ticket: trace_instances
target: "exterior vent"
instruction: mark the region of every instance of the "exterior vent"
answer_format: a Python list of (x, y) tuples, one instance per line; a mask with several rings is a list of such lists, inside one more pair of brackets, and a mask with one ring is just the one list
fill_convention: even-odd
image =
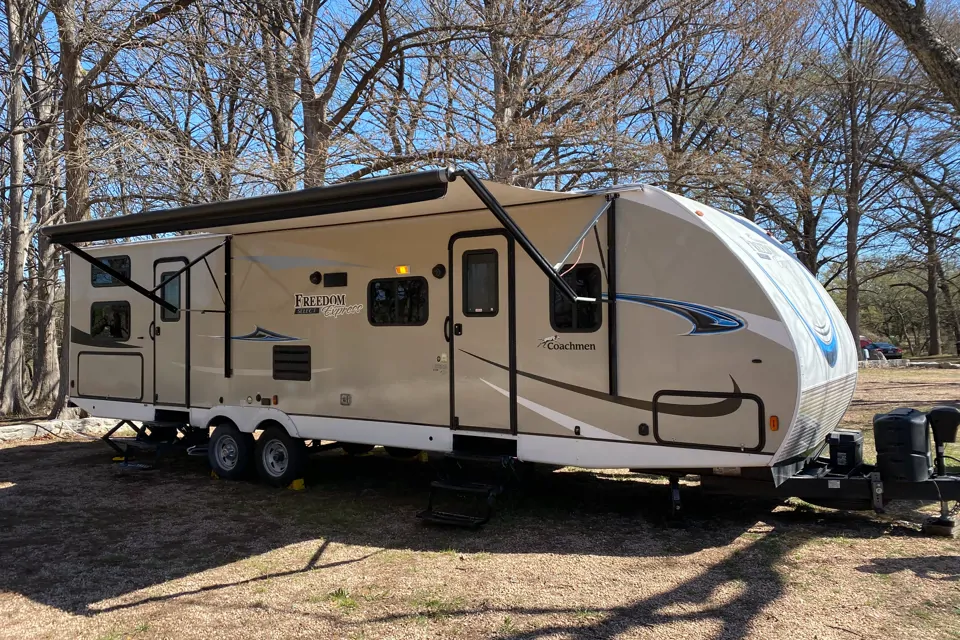
[(311, 346), (286, 346), (274, 345), (273, 350), (273, 380), (311, 381)]

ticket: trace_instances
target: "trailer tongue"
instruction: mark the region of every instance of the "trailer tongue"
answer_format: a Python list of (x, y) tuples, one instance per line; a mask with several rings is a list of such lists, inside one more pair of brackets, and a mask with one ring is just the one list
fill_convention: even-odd
[[(801, 470), (778, 485), (730, 476), (703, 477), (703, 487), (711, 492), (799, 498), (814, 504), (830, 508), (884, 511), (886, 505), (894, 500), (938, 501), (941, 508), (940, 516), (924, 523), (924, 531), (933, 535), (954, 535), (957, 531), (957, 506), (951, 511), (948, 503), (960, 500), (960, 475), (946, 472), (946, 444), (956, 442), (960, 420), (960, 407), (942, 406), (925, 413), (915, 409), (903, 408), (875, 416), (873, 426), (877, 452), (877, 464), (863, 464), (861, 432), (840, 430), (829, 434), (821, 449)], [(932, 434), (934, 450), (928, 445)]]

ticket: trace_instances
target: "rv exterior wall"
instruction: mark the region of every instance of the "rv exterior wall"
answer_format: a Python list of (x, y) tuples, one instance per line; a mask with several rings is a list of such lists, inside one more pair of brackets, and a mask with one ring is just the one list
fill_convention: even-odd
[[(235, 234), (232, 241), (232, 336), (223, 336), (222, 251), (210, 256), (212, 276), (202, 264), (194, 267), (180, 289), (191, 293), (180, 323), (190, 347), (185, 353), (154, 352), (157, 325), (165, 338), (174, 327), (161, 322), (151, 303), (122, 287), (92, 287), (89, 264), (73, 261), (71, 295), (75, 341), (71, 346), (71, 376), (97, 377), (70, 390), (74, 402), (101, 416), (128, 418), (147, 416), (153, 407), (183, 408), (196, 426), (227, 417), (246, 431), (272, 419), (302, 438), (361, 442), (442, 451), (452, 448), (451, 424), (494, 437), (516, 438), (521, 459), (598, 468), (615, 466), (677, 468), (768, 466), (791, 431), (805, 383), (797, 353), (807, 327), (787, 316), (795, 311), (780, 302), (722, 229), (666, 194), (649, 189), (625, 193), (617, 203), (618, 396), (609, 395), (609, 311), (605, 305), (574, 310), (551, 293), (547, 280), (523, 252), (513, 251), (489, 211), (472, 211), (311, 228)], [(559, 258), (605, 200), (597, 196), (510, 207), (509, 212), (547, 259)], [(91, 250), (99, 255), (129, 254), (135, 280), (153, 282), (157, 260), (196, 256), (222, 240), (219, 236), (195, 236), (167, 242), (131, 244)], [(580, 286), (606, 296), (606, 216), (563, 268)], [(130, 303), (130, 337), (98, 341), (87, 315), (92, 304), (116, 300)], [(165, 403), (155, 392), (176, 375), (184, 376), (186, 402)], [(132, 378), (127, 353), (143, 354), (141, 400), (133, 399)], [(482, 286), (495, 264), (497, 289), (466, 293), (465, 266)], [(232, 348), (233, 377), (223, 377), (225, 339)], [(846, 355), (842, 348), (841, 366), (831, 380), (845, 379)], [(766, 428), (770, 415), (780, 416), (777, 432)], [(816, 412), (841, 403), (818, 399)], [(77, 361), (81, 351), (105, 354)], [(445, 267), (442, 278), (433, 274), (437, 264)]]

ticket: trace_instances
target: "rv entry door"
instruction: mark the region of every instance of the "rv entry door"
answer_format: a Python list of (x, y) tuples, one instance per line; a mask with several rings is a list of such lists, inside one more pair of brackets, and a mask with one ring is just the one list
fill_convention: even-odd
[(499, 230), (486, 232), (464, 232), (453, 236), (450, 242), (450, 266), (451, 308), (445, 328), (450, 343), (451, 413), (452, 428), (490, 430), (513, 432), (515, 424), (515, 385), (511, 385), (511, 369), (514, 365), (513, 344), (511, 338), (513, 253), (512, 241)]
[(164, 258), (154, 262), (154, 277), (155, 287), (166, 281), (157, 293), (162, 299), (175, 305), (178, 311), (172, 312), (154, 304), (154, 320), (150, 327), (150, 335), (154, 342), (154, 403), (161, 405), (186, 406), (187, 402), (187, 372), (189, 367), (186, 335), (187, 315), (187, 282), (189, 270), (171, 279), (169, 278), (187, 264), (187, 258)]

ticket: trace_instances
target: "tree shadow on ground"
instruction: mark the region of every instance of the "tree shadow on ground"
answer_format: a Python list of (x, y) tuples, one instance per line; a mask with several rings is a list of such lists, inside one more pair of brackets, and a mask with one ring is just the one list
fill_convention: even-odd
[(857, 567), (858, 571), (870, 574), (891, 574), (908, 571), (923, 579), (942, 581), (960, 581), (960, 556), (922, 556), (918, 557), (898, 558), (872, 558), (868, 564)]
[[(35, 601), (69, 612), (86, 615), (149, 602), (155, 596), (126, 605), (98, 603), (305, 541), (317, 541), (318, 551), (306, 566), (198, 588), (197, 593), (300, 572), (317, 571), (341, 563), (319, 563), (329, 543), (414, 551), (580, 554), (649, 557), (680, 556), (729, 544), (762, 520), (780, 529), (802, 524), (806, 535), (889, 535), (893, 526), (851, 514), (833, 516), (795, 510), (771, 513), (771, 502), (705, 496), (694, 488), (685, 489), (686, 525), (676, 529), (668, 519), (669, 487), (616, 474), (542, 471), (480, 531), (426, 528), (413, 517), (426, 503), (433, 466), (376, 455), (355, 458), (331, 452), (316, 457), (307, 476), (307, 492), (278, 490), (251, 483), (212, 480), (203, 458), (169, 458), (149, 472), (121, 472), (103, 443), (60, 441), (0, 449), (0, 591), (17, 592)], [(697, 602), (734, 576), (747, 570), (741, 595), (749, 619), (784, 591), (772, 564), (791, 548), (757, 543), (666, 595), (609, 611), (605, 621), (594, 630), (602, 636), (620, 624), (653, 624), (672, 616), (714, 616), (735, 631), (747, 628), (739, 613), (710, 608), (687, 614), (664, 612), (666, 605)], [(158, 597), (171, 600), (190, 591)], [(792, 533), (776, 540), (795, 540)]]

